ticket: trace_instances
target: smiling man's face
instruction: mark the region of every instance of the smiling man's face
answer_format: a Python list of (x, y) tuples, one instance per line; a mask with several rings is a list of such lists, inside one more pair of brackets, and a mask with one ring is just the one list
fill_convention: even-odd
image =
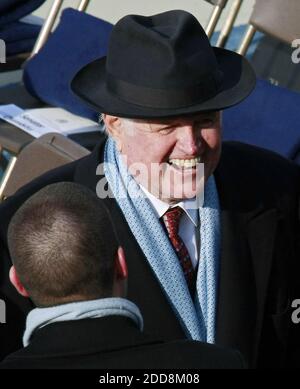
[(149, 191), (157, 197), (167, 202), (171, 203), (190, 198), (194, 198), (203, 188), (203, 180), (199, 180), (197, 164), (204, 163), (205, 181), (213, 173), (219, 161), (221, 150), (221, 112), (208, 112), (186, 117), (181, 117), (169, 119), (151, 120), (130, 120), (104, 115), (104, 119), (108, 132), (113, 136), (126, 164), (138, 183), (142, 184)]

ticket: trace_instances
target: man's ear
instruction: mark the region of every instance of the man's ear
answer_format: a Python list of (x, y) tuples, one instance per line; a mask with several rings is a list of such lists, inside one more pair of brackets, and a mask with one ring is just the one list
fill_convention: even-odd
[(18, 293), (24, 297), (29, 298), (29, 294), (28, 293), (22, 284), (16, 272), (16, 270), (14, 266), (13, 265), (10, 269), (9, 274), (10, 281), (15, 288), (18, 292)]
[(106, 114), (102, 114), (102, 117), (105, 124), (105, 127), (110, 136), (114, 139), (117, 145), (118, 150), (121, 151), (122, 149), (122, 136), (121, 138), (122, 130), (122, 121), (120, 118)]
[(114, 279), (113, 282), (113, 289), (112, 293), (113, 297), (126, 298), (127, 292), (127, 283), (128, 273), (126, 260), (124, 251), (121, 245), (118, 249), (115, 259)]
[(124, 249), (120, 246), (119, 246), (115, 260), (115, 273), (118, 280), (123, 280), (121, 281), (127, 280), (128, 276), (128, 271), (126, 259)]

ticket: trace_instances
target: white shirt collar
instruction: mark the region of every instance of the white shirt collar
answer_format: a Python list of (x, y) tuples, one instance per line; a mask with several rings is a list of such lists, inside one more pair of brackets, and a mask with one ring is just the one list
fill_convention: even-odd
[(156, 197), (151, 193), (144, 187), (141, 184), (140, 187), (147, 197), (151, 203), (158, 216), (158, 218), (160, 218), (167, 212), (169, 208), (172, 208), (178, 206), (182, 208), (185, 212), (191, 221), (194, 225), (196, 228), (198, 225), (198, 210), (195, 206), (191, 206), (191, 204), (195, 204), (196, 202), (196, 198), (191, 199), (187, 199), (180, 202), (171, 206), (167, 203)]

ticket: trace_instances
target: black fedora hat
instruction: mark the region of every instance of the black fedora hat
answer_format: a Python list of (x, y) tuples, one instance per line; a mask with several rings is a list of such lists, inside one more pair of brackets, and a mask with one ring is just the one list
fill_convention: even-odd
[(75, 94), (99, 112), (121, 117), (134, 118), (160, 118), (191, 114), (204, 111), (219, 110), (235, 105), (247, 97), (255, 87), (256, 79), (253, 69), (245, 58), (231, 51), (212, 47), (203, 29), (195, 17), (189, 13), (181, 10), (174, 10), (148, 17), (136, 15), (129, 15), (122, 18), (114, 27), (111, 33), (107, 57), (98, 59), (87, 65), (78, 72), (70, 85)]

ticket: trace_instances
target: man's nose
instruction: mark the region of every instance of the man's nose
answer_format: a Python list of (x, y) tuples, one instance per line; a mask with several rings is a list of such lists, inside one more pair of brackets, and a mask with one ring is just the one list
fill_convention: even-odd
[(201, 146), (201, 138), (200, 134), (196, 132), (192, 125), (187, 125), (179, 129), (178, 141), (180, 149), (186, 154), (189, 155), (195, 155), (198, 153)]

